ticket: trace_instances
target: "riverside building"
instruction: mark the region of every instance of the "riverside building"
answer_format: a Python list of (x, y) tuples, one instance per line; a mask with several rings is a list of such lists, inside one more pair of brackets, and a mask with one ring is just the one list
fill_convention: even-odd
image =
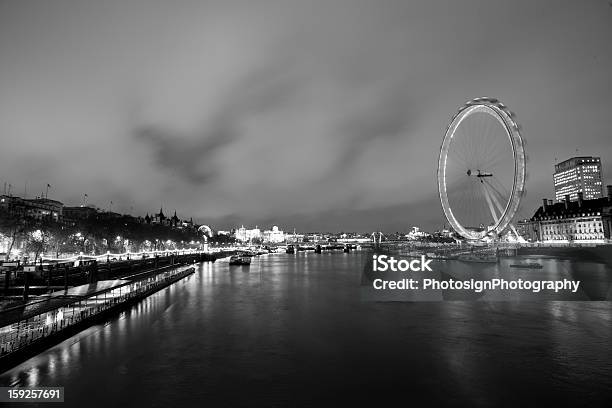
[(27, 199), (15, 196), (2, 195), (0, 198), (0, 211), (6, 212), (12, 216), (21, 217), (31, 217), (37, 219), (52, 219), (56, 221), (61, 219), (64, 205), (60, 202), (55, 200), (44, 198)]
[(266, 243), (281, 243), (285, 241), (285, 233), (276, 226), (273, 226), (271, 230), (265, 230), (263, 233), (263, 241)]
[(532, 218), (521, 223), (524, 229), (524, 237), (530, 241), (549, 242), (603, 243), (610, 242), (612, 226), (612, 185), (608, 185), (607, 190), (607, 197), (585, 200), (582, 192), (577, 192), (577, 201), (572, 201), (567, 193), (563, 201), (555, 203), (547, 199), (543, 199), (543, 205), (539, 207)]

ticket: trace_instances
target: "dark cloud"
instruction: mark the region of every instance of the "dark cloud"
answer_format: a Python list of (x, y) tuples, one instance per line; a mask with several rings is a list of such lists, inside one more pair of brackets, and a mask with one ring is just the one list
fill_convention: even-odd
[(236, 137), (235, 131), (231, 127), (231, 123), (219, 125), (217, 129), (212, 130), (203, 135), (192, 140), (158, 128), (151, 127), (139, 129), (135, 132), (136, 139), (151, 145), (154, 151), (156, 162), (164, 169), (185, 178), (189, 182), (195, 184), (204, 184), (215, 175), (213, 160), (216, 153), (219, 149), (231, 143)]
[(407, 87), (397, 87), (396, 89), (390, 90), (383, 95), (382, 99), (370, 105), (365, 109), (356, 112), (340, 124), (338, 131), (348, 135), (348, 143), (344, 151), (339, 154), (335, 171), (339, 172), (350, 169), (354, 163), (358, 164), (362, 153), (368, 149), (372, 148), (371, 144), (385, 140), (394, 141), (398, 138), (412, 137), (414, 129), (423, 113), (423, 105), (419, 105), (419, 100), (409, 98)]
[(241, 123), (250, 117), (285, 105), (290, 102), (292, 96), (296, 93), (299, 80), (286, 75), (280, 63), (252, 72), (233, 86), (231, 94), (223, 100), (218, 101), (217, 114), (210, 123), (201, 126), (192, 134), (183, 134), (157, 126), (142, 126), (134, 131), (135, 140), (148, 144), (153, 148), (156, 162), (161, 169), (184, 178), (189, 182), (196, 185), (204, 184), (211, 180), (219, 170), (215, 166), (215, 158), (221, 149), (238, 143), (241, 137), (247, 136), (241, 130)]

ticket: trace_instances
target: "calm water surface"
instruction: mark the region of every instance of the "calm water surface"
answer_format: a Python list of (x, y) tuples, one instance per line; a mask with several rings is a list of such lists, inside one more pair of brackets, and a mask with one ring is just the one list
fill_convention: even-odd
[[(331, 402), (379, 403), (401, 398), (405, 405), (420, 402), (450, 406), (525, 406), (558, 402), (586, 406), (604, 406), (612, 401), (612, 303), (605, 301), (490, 302), (476, 301), (417, 302), (365, 302), (360, 295), (361, 274), (369, 255), (361, 253), (343, 254), (300, 253), (296, 255), (278, 254), (254, 258), (251, 267), (230, 267), (225, 260), (200, 265), (195, 274), (151, 296), (105, 324), (94, 326), (0, 376), (1, 386), (64, 386), (67, 405), (76, 407), (95, 406), (318, 406)], [(560, 263), (559, 270), (568, 271), (567, 265)]]

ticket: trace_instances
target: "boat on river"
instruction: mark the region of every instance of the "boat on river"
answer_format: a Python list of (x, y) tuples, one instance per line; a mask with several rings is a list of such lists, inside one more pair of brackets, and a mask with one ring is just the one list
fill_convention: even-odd
[(511, 264), (510, 267), (512, 268), (516, 268), (535, 269), (542, 269), (543, 267), (541, 264), (537, 263), (531, 263), (525, 262), (527, 263), (523, 263)]
[(250, 265), (251, 263), (251, 257), (246, 255), (233, 255), (231, 256), (229, 261), (229, 265)]
[(498, 263), (498, 257), (492, 254), (476, 254), (472, 253), (470, 254), (462, 254), (457, 257), (457, 259), (464, 262), (481, 263)]

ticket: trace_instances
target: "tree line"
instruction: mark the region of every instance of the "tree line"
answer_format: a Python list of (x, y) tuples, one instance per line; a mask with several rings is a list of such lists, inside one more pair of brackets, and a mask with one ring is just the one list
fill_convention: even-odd
[(112, 217), (102, 212), (87, 218), (71, 221), (58, 221), (52, 218), (39, 218), (24, 216), (17, 217), (7, 212), (0, 211), (0, 237), (4, 242), (6, 248), (4, 258), (8, 260), (12, 251), (17, 249), (21, 250), (22, 256), (31, 256), (36, 260), (44, 254), (55, 257), (59, 257), (64, 254), (78, 254), (99, 255), (108, 252), (114, 253), (135, 252), (150, 250), (166, 250), (191, 247), (195, 248), (204, 241), (204, 237), (193, 227), (178, 228), (167, 225), (143, 223), (140, 219), (127, 215)]

